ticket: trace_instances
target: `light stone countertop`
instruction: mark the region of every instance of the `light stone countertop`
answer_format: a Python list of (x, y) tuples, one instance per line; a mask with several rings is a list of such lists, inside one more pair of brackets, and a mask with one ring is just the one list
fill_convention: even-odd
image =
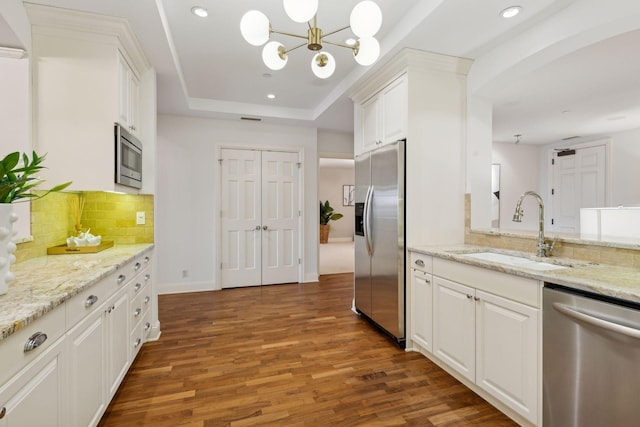
[[(635, 302), (640, 304), (640, 269), (601, 264), (558, 257), (540, 258), (528, 253), (470, 245), (458, 245), (456, 246), (428, 246), (408, 247), (409, 250), (423, 254), (502, 272), (518, 276), (531, 278), (560, 285)], [(524, 257), (541, 262), (570, 266), (569, 268), (543, 271), (535, 270), (476, 259), (464, 256), (466, 254), (485, 251)]]
[(92, 286), (111, 274), (138, 256), (151, 250), (155, 244), (134, 244), (132, 245), (118, 245), (97, 253), (82, 254), (48, 255), (13, 264), (10, 270), (17, 278), (9, 284), (8, 292), (0, 297), (0, 341), (36, 320), (87, 288)]

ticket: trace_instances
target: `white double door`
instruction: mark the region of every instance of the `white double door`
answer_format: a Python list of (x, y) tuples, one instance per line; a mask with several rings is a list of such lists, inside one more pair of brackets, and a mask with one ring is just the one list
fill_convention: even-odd
[(299, 196), (299, 162), (297, 153), (287, 152), (233, 149), (221, 149), (221, 156), (221, 285), (225, 288), (299, 282), (299, 241), (300, 219)]

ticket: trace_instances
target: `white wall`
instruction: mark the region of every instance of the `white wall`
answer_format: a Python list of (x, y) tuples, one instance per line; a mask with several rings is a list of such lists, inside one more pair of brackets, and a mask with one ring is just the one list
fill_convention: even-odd
[(521, 223), (513, 222), (512, 219), (517, 201), (525, 191), (533, 190), (544, 196), (544, 192), (540, 192), (539, 185), (539, 172), (540, 168), (538, 152), (539, 147), (534, 145), (503, 143), (493, 142), (492, 163), (500, 165), (500, 229), (505, 230), (537, 230), (538, 224), (538, 205), (534, 198), (527, 197), (523, 202), (524, 215)]
[(634, 130), (618, 133), (611, 136), (612, 171), (611, 175), (612, 179), (612, 189), (611, 206), (640, 206), (640, 128)]
[(343, 206), (343, 185), (354, 185), (354, 165), (352, 161), (349, 166), (339, 167), (323, 166), (321, 160), (318, 174), (319, 188), (319, 200), (324, 202), (328, 199), (335, 212), (345, 215), (339, 221), (330, 221), (331, 228), (330, 230), (329, 241), (344, 241), (353, 239), (355, 219), (354, 206)]
[(354, 137), (353, 133), (348, 133), (323, 130), (319, 130), (317, 138), (318, 144), (318, 153), (319, 157), (332, 158), (345, 158), (352, 159), (354, 155)]
[[(218, 159), (220, 147), (275, 148), (300, 150), (303, 155), (303, 176), (301, 184), (304, 190), (302, 240), (302, 282), (315, 281), (318, 277), (318, 203), (317, 180), (317, 130), (312, 128), (277, 126), (267, 124), (161, 115), (158, 118), (158, 168), (155, 221), (158, 269), (157, 278), (159, 293), (221, 289), (217, 279), (219, 268), (217, 219), (219, 215), (217, 206), (218, 180)], [(182, 270), (187, 270), (187, 277), (183, 277)]]

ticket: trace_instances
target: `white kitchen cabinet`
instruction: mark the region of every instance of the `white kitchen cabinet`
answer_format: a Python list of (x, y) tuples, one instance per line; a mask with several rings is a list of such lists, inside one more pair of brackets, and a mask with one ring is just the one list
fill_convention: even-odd
[(121, 53), (118, 55), (118, 73), (119, 95), (119, 109), (118, 122), (132, 134), (137, 135), (138, 131), (139, 108), (138, 104), (139, 100), (139, 79), (134, 72)]
[(432, 257), (411, 251), (409, 256), (411, 269), (410, 284), (408, 299), (410, 311), (408, 312), (409, 334), (411, 341), (410, 346), (418, 345), (423, 349), (429, 352), (433, 352), (433, 285), (431, 272), (432, 270)]
[(535, 423), (537, 419), (537, 379), (539, 310), (513, 301), (480, 291), (476, 291), (476, 383), (530, 421)]
[[(145, 147), (144, 156), (152, 156), (155, 149), (155, 73), (125, 21), (101, 15), (99, 21), (92, 16), (63, 9), (30, 4), (24, 4), (32, 24), (33, 122), (33, 147), (39, 153), (47, 153), (47, 169), (42, 171), (43, 179), (55, 184), (72, 180), (71, 190), (115, 191), (134, 193), (140, 192), (114, 183), (115, 156), (114, 123), (120, 122), (140, 139)], [(143, 168), (143, 192), (148, 193), (147, 188), (153, 188), (154, 167)]]
[(475, 292), (473, 288), (438, 277), (434, 277), (434, 341), (433, 350), (434, 354), (471, 381), (475, 381), (475, 304), (473, 298)]
[(434, 308), (433, 333), (433, 354), (457, 373), (476, 385), (529, 422), (536, 424), (539, 418), (540, 380), (540, 332), (541, 328), (539, 312), (540, 302), (540, 285), (538, 281), (442, 259), (433, 258), (433, 304)]
[(406, 75), (402, 75), (383, 88), (371, 98), (355, 108), (360, 109), (361, 119), (360, 130), (357, 134), (361, 140), (356, 141), (356, 155), (401, 139), (406, 138), (407, 126), (407, 84)]
[(66, 421), (65, 402), (66, 394), (64, 393), (65, 381), (64, 338), (60, 338), (43, 352), (0, 388), (0, 427), (64, 427), (68, 425)]
[(117, 390), (128, 369), (130, 360), (129, 342), (128, 338), (130, 333), (129, 318), (129, 296), (127, 290), (125, 289), (113, 297), (107, 304), (106, 329), (107, 371), (108, 398), (111, 399)]
[(106, 340), (106, 310), (107, 304), (102, 304), (99, 310), (95, 311), (82, 321), (67, 334), (67, 350), (70, 369), (69, 370), (68, 394), (69, 400), (69, 426), (77, 427), (96, 426), (106, 407), (107, 403), (106, 394), (107, 389), (105, 372), (107, 355)]

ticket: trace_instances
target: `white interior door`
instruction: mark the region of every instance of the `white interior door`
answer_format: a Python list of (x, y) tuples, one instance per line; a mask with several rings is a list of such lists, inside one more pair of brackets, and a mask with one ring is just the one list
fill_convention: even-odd
[(298, 183), (298, 157), (296, 153), (276, 152), (262, 152), (262, 159), (262, 275), (262, 285), (298, 282), (298, 226), (299, 222)]
[(580, 208), (599, 207), (605, 207), (606, 171), (606, 147), (601, 145), (591, 147), (576, 149), (574, 154), (565, 155), (561, 152), (554, 153), (552, 167), (553, 173), (552, 208), (552, 227), (553, 231), (576, 233), (580, 232)]
[(229, 149), (222, 149), (221, 154), (221, 254), (221, 282), (223, 288), (230, 287), (253, 286), (261, 284), (261, 170), (261, 155), (259, 151)]
[(297, 282), (299, 267), (299, 177), (297, 153), (233, 149), (222, 149), (221, 156), (221, 278), (222, 288)]

